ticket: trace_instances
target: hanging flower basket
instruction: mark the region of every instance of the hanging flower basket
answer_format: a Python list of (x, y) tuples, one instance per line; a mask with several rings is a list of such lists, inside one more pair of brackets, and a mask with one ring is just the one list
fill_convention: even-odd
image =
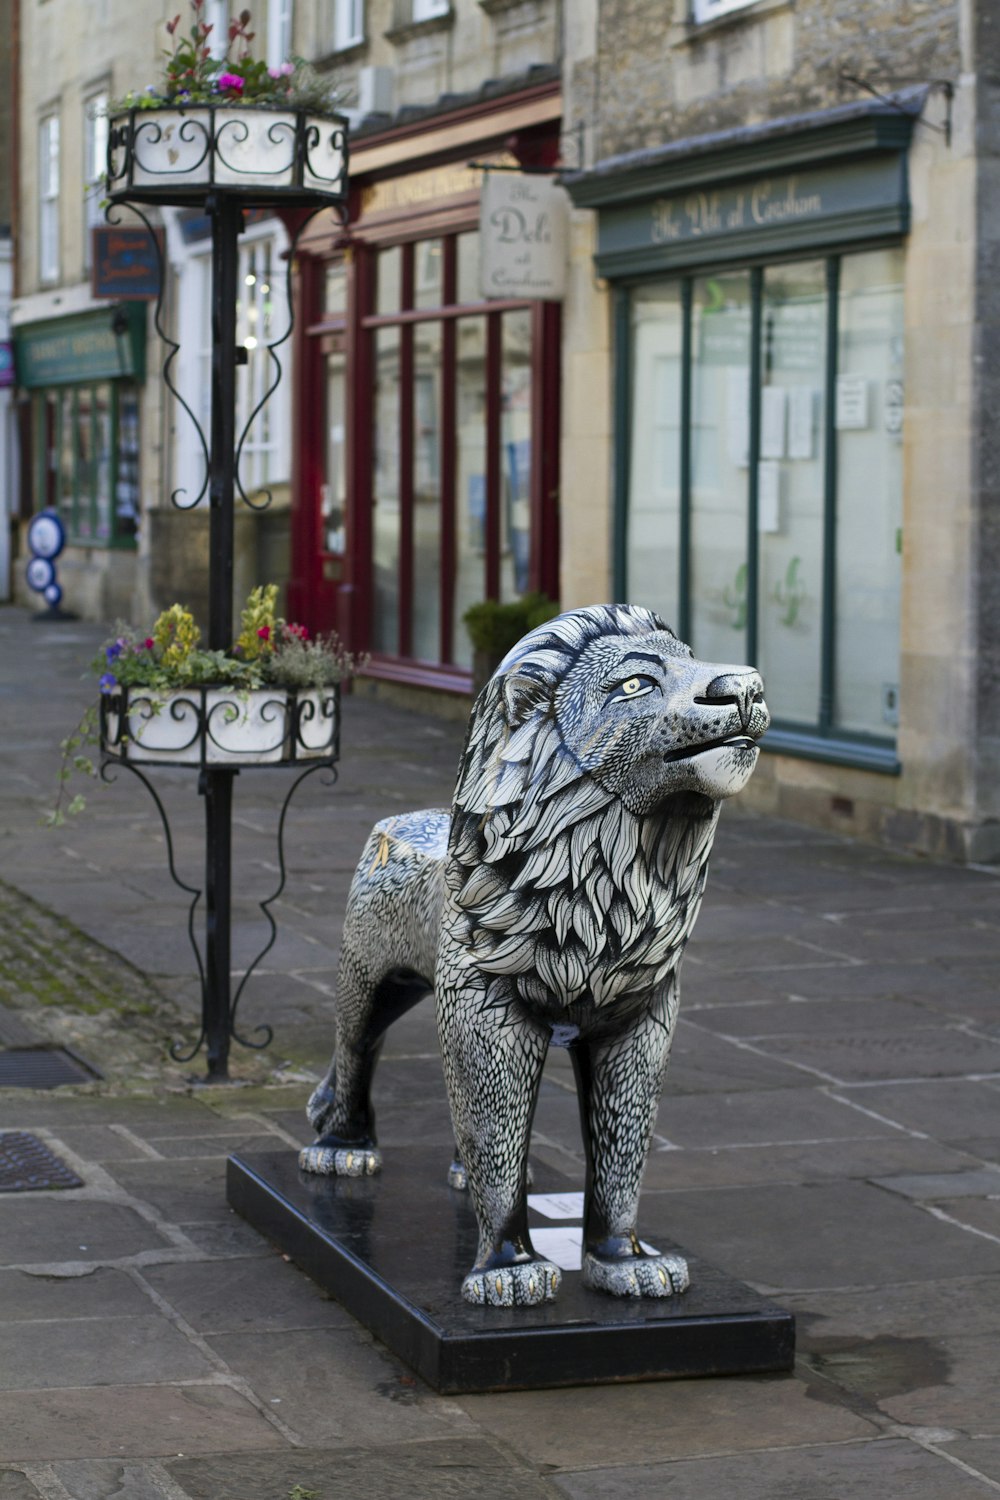
[(210, 191), (221, 190), (243, 194), (255, 204), (314, 205), (318, 200), (336, 204), (345, 201), (347, 182), (346, 122), (341, 116), (304, 109), (221, 102), (149, 109), (130, 108), (110, 114), (106, 193), (111, 201), (200, 205)]
[(325, 688), (299, 691), (270, 687), (246, 690), (204, 685), (168, 691), (122, 686), (100, 699), (100, 747), (106, 757), (134, 763), (234, 768), (338, 760), (339, 753), (340, 696), (338, 683)]

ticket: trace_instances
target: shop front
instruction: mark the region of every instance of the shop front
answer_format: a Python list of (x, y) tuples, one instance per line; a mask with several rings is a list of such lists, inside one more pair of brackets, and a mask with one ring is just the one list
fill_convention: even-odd
[(354, 650), (371, 652), (370, 675), (420, 686), (468, 692), (473, 651), (461, 619), (467, 607), (483, 599), (511, 600), (536, 589), (555, 597), (558, 581), (559, 304), (525, 297), (485, 300), (480, 287), (479, 193), (484, 171), (553, 163), (558, 152), (559, 94), (552, 84), (356, 143), (352, 152), (353, 213), (346, 233), (319, 223), (303, 240), (299, 255), (293, 453), (293, 530), (289, 612), (315, 628), (336, 627)]
[[(63, 581), (88, 558), (135, 553), (139, 522), (140, 404), (145, 368), (146, 306), (131, 301), (93, 311), (21, 325), (15, 329), (15, 359), (18, 385), (27, 401), (23, 404), (22, 435), (28, 441), (22, 470), (31, 486), (27, 514), (53, 507), (63, 521), (68, 547), (61, 569)], [(89, 580), (76, 580), (91, 595), (106, 570), (91, 566)], [(80, 606), (72, 583), (67, 591), (67, 604)], [(97, 613), (109, 613), (96, 596), (92, 604)], [(131, 603), (123, 591), (120, 613)]]
[(914, 118), (903, 110), (856, 108), (739, 132), (740, 139), (679, 142), (568, 182), (576, 204), (598, 209), (596, 269), (613, 287), (615, 412), (614, 576), (616, 597), (656, 607), (704, 659), (753, 662), (764, 672), (774, 724), (767, 741), (771, 750), (893, 774), (898, 771), (903, 504), (904, 246), (910, 220), (906, 159)]

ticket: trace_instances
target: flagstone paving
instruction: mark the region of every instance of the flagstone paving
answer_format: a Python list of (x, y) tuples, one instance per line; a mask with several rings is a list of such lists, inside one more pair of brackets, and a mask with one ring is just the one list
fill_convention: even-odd
[[(727, 808), (702, 917), (685, 962), (682, 1017), (646, 1181), (680, 1243), (787, 1304), (798, 1316), (798, 1361), (793, 1374), (440, 1398), (226, 1207), (225, 1158), (234, 1149), (289, 1151), (309, 1137), (301, 1109), (331, 1047), (339, 929), (350, 872), (372, 819), (398, 807), (448, 804), (463, 729), (356, 694), (344, 702), (343, 761), (335, 786), (306, 782), (288, 814), (288, 885), (274, 908), (281, 935), (241, 1001), (241, 1031), (274, 1026), (266, 1052), (233, 1051), (234, 1085), (205, 1087), (203, 1061), (171, 1061), (170, 1041), (196, 1039), (197, 987), (185, 933), (186, 901), (167, 878), (163, 832), (142, 788), (122, 774), (111, 788), (91, 787), (84, 815), (51, 832), (37, 822), (53, 795), (59, 743), (89, 702), (81, 672), (101, 636), (89, 625), (31, 626), (24, 611), (0, 608), (0, 680), (8, 770), (0, 792), (0, 1047), (33, 1040), (70, 1047), (98, 1068), (102, 1079), (46, 1092), (0, 1089), (0, 1128), (33, 1132), (79, 1174), (79, 1189), (0, 1195), (0, 1500), (337, 1500), (364, 1495), (584, 1500), (611, 1495), (697, 1500), (971, 1499), (1000, 1491), (1000, 1402), (995, 1395), (1000, 1304), (1000, 871), (952, 869)], [(437, 1143), (445, 1167), (452, 1143), (430, 1005), (405, 1016), (387, 1040), (377, 1100), (383, 1144)], [(268, 935), (258, 904), (276, 885), (274, 829), (287, 782), (281, 772), (241, 774), (236, 786), (234, 968), (246, 964)], [(548, 1066), (536, 1117), (535, 1156), (582, 1182), (583, 1162), (572, 1076), (562, 1055)], [(162, 775), (183, 878), (199, 883), (203, 808), (191, 777)]]

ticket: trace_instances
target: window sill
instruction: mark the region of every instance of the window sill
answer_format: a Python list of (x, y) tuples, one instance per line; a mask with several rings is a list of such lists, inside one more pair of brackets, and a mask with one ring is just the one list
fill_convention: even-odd
[(368, 49), (368, 37), (363, 37), (340, 48), (335, 48), (315, 60), (314, 66), (318, 72), (326, 72), (357, 60), (366, 54)]
[(531, 0), (478, 0), (479, 7), (485, 14), (492, 16), (514, 10), (533, 2)]
[(408, 659), (373, 655), (365, 666), (361, 675), (414, 686), (432, 688), (458, 694), (471, 694), (472, 674), (466, 669), (441, 664), (421, 663)]
[(418, 21), (411, 21), (393, 26), (383, 33), (386, 40), (396, 46), (405, 44), (419, 37), (452, 29), (455, 24), (455, 13), (453, 8), (442, 14)]
[(834, 734), (824, 735), (815, 731), (799, 730), (774, 726), (767, 731), (762, 744), (764, 750), (797, 758), (843, 765), (890, 775), (899, 775), (902, 769), (894, 742), (875, 739), (855, 738)]
[(756, 0), (756, 3), (726, 13), (705, 21), (695, 21), (685, 3), (684, 16), (675, 19), (668, 32), (668, 45), (672, 48), (687, 47), (717, 36), (722, 32), (758, 21), (778, 11), (794, 10), (794, 0)]

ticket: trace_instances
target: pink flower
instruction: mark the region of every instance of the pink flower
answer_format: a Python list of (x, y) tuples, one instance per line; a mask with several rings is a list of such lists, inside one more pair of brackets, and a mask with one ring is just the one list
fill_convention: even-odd
[(266, 642), (270, 640), (271, 632), (271, 628), (268, 626), (262, 626), (256, 632), (258, 637), (262, 640)]
[(142, 642), (144, 649), (151, 650), (154, 648), (155, 643), (153, 637), (148, 637)]
[(241, 93), (244, 87), (244, 79), (238, 75), (227, 73), (222, 73), (217, 80), (217, 87), (220, 92), (227, 91), (232, 91), (237, 93)]

